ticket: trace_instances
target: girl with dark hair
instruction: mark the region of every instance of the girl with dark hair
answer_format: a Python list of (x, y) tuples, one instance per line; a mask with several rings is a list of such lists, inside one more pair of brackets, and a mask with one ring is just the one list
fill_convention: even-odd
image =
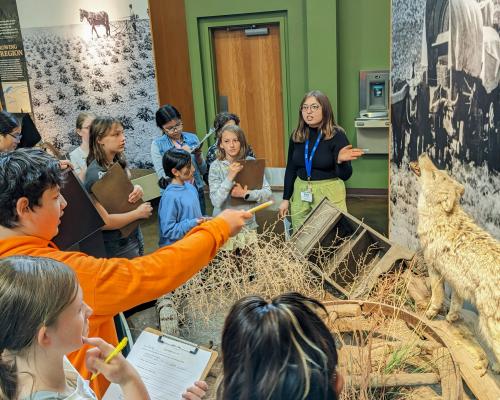
[(17, 119), (7, 112), (2, 110), (0, 113), (0, 152), (5, 152), (10, 151), (16, 149), (22, 137), (21, 132), (21, 127)]
[(90, 126), (95, 117), (95, 114), (87, 112), (83, 112), (78, 115), (76, 122), (76, 132), (81, 138), (81, 144), (76, 148), (70, 152), (69, 157), (72, 164), (74, 168), (74, 171), (83, 181), (87, 167), (87, 163), (86, 163), (89, 152), (89, 140)]
[[(255, 202), (262, 203), (271, 199), (272, 195), (271, 187), (264, 176), (261, 189), (249, 190), (246, 186), (242, 187), (239, 183), (235, 184), (234, 181), (238, 173), (243, 169), (243, 164), (239, 161), (255, 159), (246, 155), (248, 150), (248, 146), (244, 131), (237, 125), (225, 125), (221, 130), (218, 151), (218, 158), (213, 162), (209, 172), (209, 182), (210, 198), (214, 207), (213, 214), (214, 216), (218, 215), (221, 211), (227, 208), (244, 209), (248, 208), (247, 203)], [(224, 247), (225, 250), (232, 250), (243, 247), (247, 244), (256, 242), (256, 230), (258, 226), (254, 215), (246, 224), (244, 229), (235, 237), (230, 240)], [(233, 204), (232, 199), (239, 199), (241, 204)]]
[(159, 247), (171, 244), (184, 237), (186, 233), (197, 225), (204, 221), (199, 202), (197, 189), (191, 183), (195, 171), (190, 154), (186, 151), (182, 149), (171, 148), (164, 153), (162, 163), (165, 174), (171, 179), (161, 178), (159, 182), (160, 187), (164, 190), (161, 197), (158, 210), (160, 234)]
[(156, 173), (159, 179), (166, 177), (166, 171), (164, 171), (162, 161), (163, 154), (168, 150), (172, 148), (185, 149), (191, 156), (193, 165), (195, 169), (194, 174), (194, 185), (197, 189), (199, 198), (200, 208), (203, 214), (205, 213), (204, 186), (203, 176), (206, 172), (206, 164), (203, 158), (200, 147), (198, 148), (200, 142), (196, 134), (183, 131), (183, 125), (180, 112), (172, 105), (166, 104), (159, 108), (156, 113), (156, 125), (161, 129), (164, 134), (160, 137), (153, 140), (151, 144), (151, 156)]
[(82, 292), (74, 271), (61, 262), (46, 258), (17, 256), (0, 259), (0, 353), (0, 399), (5, 400), (32, 400), (65, 399), (70, 400), (97, 399), (94, 393), (65, 356), (87, 344), (95, 347), (87, 352), (87, 365), (90, 371), (102, 373), (109, 381), (120, 384), (126, 399), (148, 400), (149, 395), (137, 371), (120, 354), (107, 365), (101, 360), (113, 350), (113, 346), (98, 338), (87, 338), (88, 330), (88, 318), (93, 312), (82, 299)]
[(223, 378), (218, 390), (218, 399), (223, 400), (282, 400), (336, 400), (342, 388), (343, 380), (336, 370), (337, 364), (337, 353), (333, 336), (316, 311), (326, 312), (324, 306), (317, 301), (297, 293), (287, 293), (274, 298), (269, 302), (259, 296), (245, 297), (234, 304), (225, 321), (221, 344), (223, 368)]
[(293, 230), (297, 230), (302, 224), (309, 213), (325, 197), (342, 211), (347, 211), (346, 200), (346, 192), (344, 183), (352, 174), (351, 162), (364, 154), (361, 149), (352, 148), (343, 129), (335, 123), (332, 107), (327, 96), (318, 90), (314, 90), (305, 94), (300, 104), (298, 124), (289, 141), (288, 158), (285, 173), (283, 200), (279, 207), (279, 217), (285, 217), (290, 206)]
[[(88, 166), (85, 176), (84, 185), (88, 192), (92, 193), (92, 185), (103, 177), (111, 166), (118, 162), (128, 173), (127, 165), (124, 155), (125, 143), (124, 128), (119, 120), (109, 117), (96, 117), (90, 126)], [(119, 229), (137, 220), (148, 218), (152, 213), (152, 207), (147, 201), (134, 210), (126, 213), (116, 214), (109, 214), (97, 200), (95, 204), (104, 220), (105, 224), (103, 228), (104, 245), (109, 258), (116, 257), (132, 258), (143, 254), (143, 240), (140, 228), (135, 229), (127, 238), (122, 237)], [(143, 195), (142, 188), (137, 184), (127, 200), (131, 203), (137, 202)]]

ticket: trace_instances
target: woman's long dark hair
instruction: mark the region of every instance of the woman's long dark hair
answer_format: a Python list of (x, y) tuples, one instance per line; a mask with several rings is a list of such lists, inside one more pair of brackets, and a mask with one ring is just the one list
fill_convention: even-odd
[(274, 298), (269, 302), (258, 296), (250, 296), (242, 299), (235, 303), (226, 319), (222, 336), (223, 381), (217, 392), (221, 400), (304, 400), (327, 400), (336, 399), (335, 389), (335, 371), (337, 364), (337, 354), (334, 339), (327, 327), (316, 311), (326, 311), (323, 305), (317, 301), (297, 293), (287, 293)]
[(314, 97), (321, 106), (322, 114), (322, 121), (319, 129), (322, 133), (325, 139), (331, 139), (335, 133), (336, 124), (332, 106), (327, 96), (319, 90), (314, 90), (305, 94), (300, 104), (298, 123), (296, 128), (292, 134), (292, 140), (297, 143), (304, 143), (309, 136), (309, 127), (304, 120), (302, 113), (302, 107), (308, 97)]

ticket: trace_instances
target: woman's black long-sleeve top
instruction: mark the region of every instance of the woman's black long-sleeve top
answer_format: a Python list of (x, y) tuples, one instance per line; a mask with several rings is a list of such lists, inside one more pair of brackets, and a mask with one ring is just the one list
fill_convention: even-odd
[[(311, 181), (317, 181), (338, 178), (345, 180), (349, 179), (352, 174), (352, 167), (350, 162), (337, 163), (339, 151), (344, 147), (350, 144), (343, 129), (337, 126), (334, 134), (332, 138), (327, 140), (321, 139), (312, 161), (312, 166)], [(295, 181), (297, 176), (303, 180), (307, 180), (307, 176), (304, 157), (305, 143), (297, 143), (290, 139), (288, 151), (288, 159), (285, 174), (283, 199), (288, 200), (291, 198)], [(318, 130), (310, 127), (309, 136), (309, 156), (317, 139)]]

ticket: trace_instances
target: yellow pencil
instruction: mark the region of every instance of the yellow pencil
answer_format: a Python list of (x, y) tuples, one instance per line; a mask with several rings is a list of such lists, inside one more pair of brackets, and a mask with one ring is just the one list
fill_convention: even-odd
[(272, 205), (274, 203), (272, 200), (261, 204), (248, 210), (248, 212), (252, 213), (256, 213), (256, 212), (266, 208)]
[[(117, 355), (124, 349), (128, 342), (128, 341), (127, 337), (124, 337), (119, 343), (107, 357), (105, 358), (104, 363), (108, 363)], [(100, 373), (93, 373), (90, 379), (91, 381), (95, 379), (99, 374)]]

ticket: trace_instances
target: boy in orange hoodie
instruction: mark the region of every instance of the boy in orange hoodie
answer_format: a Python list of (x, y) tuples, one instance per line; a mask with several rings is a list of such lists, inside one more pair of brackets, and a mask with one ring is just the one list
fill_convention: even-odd
[[(244, 211), (228, 210), (217, 217), (194, 228), (181, 240), (172, 245), (161, 248), (149, 255), (130, 260), (118, 258), (98, 259), (79, 252), (60, 251), (50, 240), (57, 235), (61, 217), (67, 203), (58, 190), (63, 183), (61, 168), (58, 160), (39, 149), (21, 149), (8, 153), (0, 154), (0, 256), (25, 255), (47, 257), (63, 262), (75, 270), (82, 288), (84, 301), (95, 311), (90, 320), (89, 336), (102, 338), (113, 345), (117, 345), (117, 336), (112, 316), (136, 306), (155, 299), (171, 291), (184, 283), (210, 261), (229, 237), (239, 232), (251, 214)], [(85, 366), (85, 347), (68, 357), (84, 378), (88, 379), (90, 375)], [(100, 398), (103, 394), (109, 383), (100, 375), (94, 388)]]

